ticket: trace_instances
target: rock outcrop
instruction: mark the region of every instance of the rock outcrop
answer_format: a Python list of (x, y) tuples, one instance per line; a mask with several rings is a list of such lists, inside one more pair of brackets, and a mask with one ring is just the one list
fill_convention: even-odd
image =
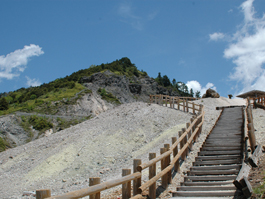
[(202, 97), (203, 98), (218, 98), (221, 96), (214, 90), (209, 88), (206, 92)]
[(170, 88), (166, 88), (159, 85), (154, 79), (147, 76), (143, 77), (139, 77), (139, 78), (135, 76), (129, 77), (117, 75), (109, 71), (105, 71), (104, 73), (96, 73), (88, 77), (83, 77), (80, 79), (80, 83), (84, 84), (88, 89), (95, 90), (99, 88), (105, 88), (107, 92), (111, 92), (114, 95), (119, 99), (121, 103), (125, 103), (138, 101), (142, 101), (147, 102), (149, 98), (149, 95), (161, 94), (166, 95), (175, 96), (179, 96), (179, 93)]

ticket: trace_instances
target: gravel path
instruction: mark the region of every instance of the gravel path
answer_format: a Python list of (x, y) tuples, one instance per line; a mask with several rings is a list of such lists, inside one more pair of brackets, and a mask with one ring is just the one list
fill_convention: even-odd
[[(186, 123), (190, 121), (192, 114), (153, 104), (149, 105), (145, 103), (138, 102), (136, 103), (124, 104), (111, 110), (107, 111), (92, 119), (67, 129), (16, 148), (0, 153), (0, 190), (1, 198), (21, 198), (24, 191), (34, 191), (38, 189), (51, 189), (52, 195), (80, 189), (88, 186), (88, 181), (89, 177), (100, 177), (104, 181), (120, 177), (122, 168), (132, 168), (132, 163), (134, 158), (141, 158), (143, 162), (147, 161), (148, 153), (153, 152), (159, 153), (160, 148), (166, 143), (171, 143), (171, 137), (176, 136), (179, 130), (185, 127)], [(205, 119), (203, 127), (203, 132), (194, 147), (186, 161), (182, 164), (180, 172), (176, 174), (173, 180), (174, 186), (170, 186), (168, 190), (163, 192), (159, 197), (168, 198), (171, 196), (170, 191), (181, 181), (183, 176), (193, 161), (202, 143), (217, 119), (220, 113), (215, 107), (239, 104), (245, 102), (241, 100), (230, 100), (226, 98), (221, 98), (217, 99), (205, 99), (199, 100), (195, 103), (205, 104)], [(104, 196), (112, 191), (106, 191)], [(146, 177), (148, 171), (143, 173)], [(142, 180), (146, 180), (145, 176)]]

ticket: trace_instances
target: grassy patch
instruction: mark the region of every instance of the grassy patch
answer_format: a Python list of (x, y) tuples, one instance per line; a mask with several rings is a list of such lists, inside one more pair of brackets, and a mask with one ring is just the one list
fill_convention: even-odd
[[(13, 103), (9, 104), (9, 109), (7, 110), (0, 110), (0, 115), (4, 115), (12, 113), (17, 111), (32, 112), (36, 112), (40, 113), (47, 108), (49, 109), (49, 107), (48, 107), (51, 103), (52, 102), (56, 101), (60, 101), (64, 99), (70, 99), (75, 97), (78, 92), (78, 96), (81, 96), (88, 92), (91, 92), (82, 85), (78, 83), (75, 83), (75, 86), (71, 88), (59, 88), (55, 90), (51, 91), (46, 94), (39, 97), (35, 99), (35, 96), (28, 100), (20, 103), (17, 101)], [(23, 95), (22, 91), (17, 91), (15, 96), (18, 98), (22, 96), (24, 96)], [(53, 113), (53, 115), (55, 111), (49, 111), (49, 113)], [(80, 95), (80, 91), (84, 90), (84, 94), (82, 91)], [(73, 103), (77, 102), (75, 100)], [(46, 114), (46, 111), (42, 112), (44, 113), (45, 112)], [(11, 99), (8, 99), (11, 101), (12, 97)], [(39, 108), (42, 107), (44, 108)]]
[(98, 90), (98, 93), (102, 96), (100, 97), (108, 102), (117, 104), (121, 104), (121, 103), (116, 97), (112, 95), (112, 93), (105, 92), (107, 91), (103, 88), (101, 89), (100, 87)]
[(261, 198), (263, 198), (265, 195), (265, 173), (263, 173), (262, 178), (263, 176), (263, 181), (260, 186), (256, 187), (253, 188), (253, 193), (257, 194), (256, 195), (256, 197)]
[(20, 124), (25, 131), (29, 133), (28, 135), (31, 139), (33, 136), (33, 134), (31, 130), (31, 126), (36, 130), (43, 132), (48, 129), (53, 128), (53, 124), (50, 122), (48, 118), (36, 116), (37, 115), (33, 115), (31, 116), (21, 116), (21, 120), (22, 120), (21, 124)]
[(4, 138), (0, 137), (0, 152), (5, 151), (8, 147), (9, 149), (10, 145), (8, 143)]
[(90, 116), (82, 118), (83, 119), (79, 119), (67, 120), (63, 118), (59, 118), (58, 116), (57, 120), (57, 128), (62, 130), (70, 127), (71, 126), (78, 124), (82, 122), (91, 118), (91, 114)]

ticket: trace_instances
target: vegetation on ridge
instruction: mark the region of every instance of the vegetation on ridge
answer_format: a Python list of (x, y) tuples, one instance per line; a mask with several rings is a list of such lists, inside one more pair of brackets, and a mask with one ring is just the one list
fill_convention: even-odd
[[(91, 92), (82, 85), (80, 83), (80, 79), (85, 76), (90, 76), (95, 73), (99, 72), (103, 72), (108, 70), (118, 75), (124, 75), (128, 77), (134, 76), (139, 77), (143, 77), (147, 75), (147, 73), (143, 71), (139, 71), (135, 65), (136, 64), (131, 63), (130, 58), (124, 57), (120, 59), (110, 63), (98, 65), (97, 66), (93, 65), (86, 69), (83, 69), (73, 73), (70, 75), (63, 78), (59, 78), (49, 83), (45, 83), (39, 86), (35, 87), (25, 88), (21, 88), (15, 91), (7, 93), (0, 93), (0, 115), (7, 114), (18, 111), (56, 114), (56, 110), (51, 106), (52, 101), (58, 104), (63, 103), (67, 105), (75, 103), (77, 99), (87, 92)], [(177, 82), (174, 78), (171, 84), (169, 79), (165, 74), (162, 78), (160, 72), (157, 78), (155, 78), (159, 85), (166, 87), (171, 88), (176, 91), (182, 96), (193, 96), (193, 90), (188, 91), (187, 86), (182, 82)], [(103, 99), (108, 100), (112, 102), (119, 103), (115, 96), (111, 95), (111, 93), (106, 93), (105, 95), (101, 95)], [(79, 95), (76, 97), (77, 93)]]

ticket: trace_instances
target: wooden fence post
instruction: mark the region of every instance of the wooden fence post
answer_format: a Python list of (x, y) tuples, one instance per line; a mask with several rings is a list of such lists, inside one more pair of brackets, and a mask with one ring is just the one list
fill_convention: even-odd
[[(100, 184), (100, 178), (98, 177), (93, 177), (89, 178), (89, 186), (91, 186), (95, 185)], [(97, 193), (89, 196), (90, 199), (100, 199), (100, 192)]]
[[(197, 122), (195, 122), (194, 126), (192, 128), (192, 132), (194, 132), (197, 126)], [(193, 122), (196, 118), (195, 114), (191, 119), (191, 123), (193, 123)], [(194, 144), (196, 141), (197, 143), (197, 139), (196, 134), (193, 139)]]
[(180, 98), (178, 98), (177, 102), (178, 106), (178, 110), (180, 110)]
[[(188, 135), (188, 140), (190, 138), (192, 134), (192, 130), (190, 130), (187, 135)], [(188, 129), (190, 127), (191, 123), (186, 123), (186, 128)], [(193, 146), (192, 141), (189, 146), (190, 150), (192, 149), (192, 144)]]
[[(152, 184), (149, 188), (149, 198), (151, 199), (155, 199), (156, 197), (156, 182)], [(149, 180), (155, 176), (156, 174), (156, 163), (154, 164), (153, 165), (149, 167)], [(155, 158), (156, 158), (156, 153), (149, 153), (149, 160), (151, 160)]]
[(193, 113), (195, 116), (195, 105), (193, 101), (192, 104)]
[[(184, 140), (183, 138), (181, 142), (180, 140), (180, 150), (183, 148), (184, 144)], [(185, 158), (185, 153), (184, 151), (181, 155), (181, 158), (184, 162)], [(182, 133), (182, 131), (179, 131), (178, 133), (179, 135), (179, 139), (181, 137)]]
[(36, 190), (36, 199), (42, 199), (46, 198), (51, 197), (51, 190), (49, 189), (45, 189), (41, 190)]
[(186, 109), (185, 106), (185, 99), (184, 98), (182, 99), (183, 103), (183, 111), (184, 113)]
[[(171, 169), (168, 173), (168, 183), (169, 185), (172, 181), (170, 180), (172, 180)], [(169, 166), (170, 162), (170, 154), (166, 159), (166, 167)], [(169, 151), (170, 147), (170, 144), (164, 144), (164, 149), (165, 147), (166, 151)]]
[[(189, 150), (187, 147), (184, 153), (185, 157), (184, 159), (186, 160), (186, 158), (188, 155), (188, 150)], [(186, 135), (183, 140), (184, 142), (183, 143), (183, 147), (187, 142), (187, 135)], [(182, 128), (182, 134), (185, 133), (186, 129), (187, 128)]]
[[(166, 189), (168, 185), (168, 178), (167, 180), (168, 176), (166, 173), (163, 177), (162, 175), (162, 187)], [(166, 167), (167, 158), (165, 158), (161, 160), (161, 171), (163, 171)], [(162, 154), (166, 152), (166, 149), (164, 148), (160, 148), (160, 154)]]
[(187, 98), (186, 100), (186, 107), (188, 113), (189, 111), (189, 102)]
[[(131, 198), (131, 181), (128, 182), (124, 184), (122, 184), (122, 199), (127, 199)], [(122, 169), (122, 177), (127, 176), (125, 175), (130, 175), (131, 173), (131, 169)]]
[[(174, 171), (177, 172), (178, 172), (180, 168), (179, 161), (180, 160), (177, 160), (174, 165)], [(173, 150), (173, 159), (178, 153), (178, 144)], [(177, 140), (177, 138), (176, 137), (172, 137), (172, 146)]]
[(248, 123), (248, 133), (249, 141), (252, 153), (254, 153), (256, 146), (256, 141), (253, 125), (253, 123)]
[[(141, 185), (141, 178), (139, 178), (133, 181), (133, 196), (138, 195), (136, 194), (141, 194), (141, 190), (139, 188)], [(134, 159), (133, 164), (133, 171), (134, 173), (139, 172), (140, 172), (142, 171), (138, 171), (137, 168), (138, 166), (142, 164), (141, 159)]]

